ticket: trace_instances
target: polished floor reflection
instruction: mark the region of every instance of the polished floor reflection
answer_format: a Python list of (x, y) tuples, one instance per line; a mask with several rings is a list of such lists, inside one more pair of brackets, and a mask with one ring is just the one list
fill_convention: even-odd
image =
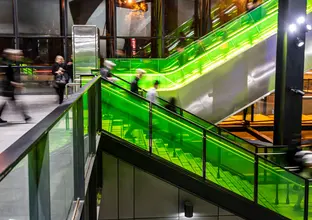
[[(3, 120), (7, 120), (9, 124), (0, 127), (0, 153), (2, 152), (12, 144), (24, 134), (33, 127), (53, 110), (57, 107), (57, 100), (56, 96), (52, 95), (22, 95), (24, 96), (17, 97), (26, 104), (28, 109), (29, 115), (33, 118), (29, 123), (25, 123), (19, 112), (15, 112), (11, 106), (4, 111), (2, 116)], [(4, 101), (0, 96), (0, 104)]]

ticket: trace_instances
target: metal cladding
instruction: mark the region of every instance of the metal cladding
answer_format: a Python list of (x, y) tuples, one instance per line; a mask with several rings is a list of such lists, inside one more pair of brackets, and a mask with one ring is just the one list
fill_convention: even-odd
[(85, 74), (90, 74), (90, 69), (94, 69), (99, 67), (99, 43), (98, 30), (96, 26), (90, 25), (73, 25), (73, 50), (74, 68), (74, 72), (76, 75)]

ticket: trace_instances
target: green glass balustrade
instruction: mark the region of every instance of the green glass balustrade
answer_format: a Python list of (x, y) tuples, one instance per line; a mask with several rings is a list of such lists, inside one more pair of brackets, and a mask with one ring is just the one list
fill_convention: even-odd
[[(226, 138), (237, 144), (242, 147), (252, 152), (256, 152), (256, 147), (248, 142), (215, 125), (214, 124), (202, 119), (195, 115), (181, 108), (177, 107), (175, 112), (184, 118), (208, 130)], [(118, 91), (121, 93), (127, 93), (127, 92), (130, 88), (130, 83), (126, 81), (121, 78), (114, 76), (117, 80), (113, 82), (120, 87), (123, 88)], [(82, 83), (84, 84), (91, 80), (92, 80), (93, 76), (81, 76)], [(158, 100), (158, 104), (163, 107), (165, 107), (168, 103), (167, 101), (160, 98)], [(147, 90), (142, 89), (138, 92), (141, 96), (146, 97)], [(99, 70), (92, 70), (92, 74), (97, 75), (99, 74)], [(264, 152), (262, 148), (259, 152)]]
[[(168, 53), (164, 55), (171, 55), (175, 53), (178, 45), (179, 43), (180, 33), (182, 32), (187, 37), (187, 41), (186, 44), (188, 45), (192, 43), (194, 39), (194, 28), (193, 24), (194, 20), (193, 17), (185, 22), (176, 29), (171, 33), (166, 36), (165, 37), (164, 42), (165, 40), (165, 47), (168, 51)], [(221, 23), (219, 18), (218, 17), (218, 13), (219, 9), (217, 6), (219, 5), (217, 5), (212, 9), (211, 16), (213, 19), (213, 29), (217, 28)], [(141, 51), (144, 51), (144, 54), (148, 54), (147, 55), (151, 53), (151, 43), (148, 43), (148, 44), (138, 51), (136, 56), (134, 57), (139, 57)]]
[[(144, 88), (149, 88), (154, 80), (162, 81), (160, 90), (172, 90), (180, 88), (198, 78), (203, 74), (206, 74), (215, 68), (221, 65), (227, 61), (249, 49), (264, 40), (277, 33), (278, 4), (278, 0), (269, 0), (254, 10), (241, 16), (235, 20), (216, 30), (186, 47), (183, 52), (175, 54), (165, 59), (112, 59), (117, 65), (113, 72), (119, 76), (129, 81), (133, 79), (136, 68), (142, 68), (147, 71), (147, 75), (140, 85)], [(308, 13), (312, 12), (312, 0), (308, 0)]]
[[(185, 119), (178, 115), (168, 111), (159, 105), (149, 103), (148, 101), (112, 83), (102, 80), (102, 129), (133, 144), (142, 150), (150, 152), (187, 171), (202, 177), (232, 192), (271, 210), (290, 219), (297, 220), (304, 220), (304, 206), (305, 202), (308, 197), (303, 197), (300, 203), (301, 208), (294, 209), (299, 197), (306, 187), (310, 188), (305, 179), (284, 169), (246, 149), (221, 136)], [(294, 186), (298, 187), (298, 191), (293, 190)]]

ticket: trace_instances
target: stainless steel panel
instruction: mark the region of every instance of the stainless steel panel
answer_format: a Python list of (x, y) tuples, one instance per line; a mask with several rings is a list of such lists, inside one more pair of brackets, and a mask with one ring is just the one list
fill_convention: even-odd
[(96, 26), (88, 25), (73, 25), (73, 42), (72, 49), (73, 47), (74, 70), (74, 78), (76, 78), (76, 75), (83, 74), (89, 74), (91, 69), (99, 68), (99, 37), (98, 30)]
[[(262, 98), (273, 92), (275, 88), (276, 43), (277, 43), (276, 34), (240, 55), (230, 60), (221, 66), (204, 75), (193, 82), (175, 91), (167, 92), (161, 92), (160, 95), (166, 98), (172, 96), (176, 96), (181, 107), (197, 115), (202, 118), (212, 122), (217, 123), (238, 112)], [(305, 69), (307, 70), (312, 67), (312, 34), (308, 32), (307, 37), (306, 46)], [(311, 24), (312, 18), (311, 13), (307, 19)]]

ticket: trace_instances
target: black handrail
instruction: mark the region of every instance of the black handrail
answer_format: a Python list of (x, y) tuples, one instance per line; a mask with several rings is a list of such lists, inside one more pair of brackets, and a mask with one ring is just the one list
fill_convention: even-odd
[[(176, 106), (175, 106), (177, 109), (181, 111), (181, 110), (186, 113), (207, 123), (212, 126), (217, 128), (221, 131), (225, 132), (242, 141), (250, 145), (251, 146), (255, 147), (255, 152), (258, 147), (258, 146), (251, 143), (229, 132), (223, 128), (220, 127), (213, 124), (214, 123), (209, 122), (206, 120), (180, 107)], [(113, 74), (112, 74), (113, 76), (122, 81), (126, 83), (130, 86), (130, 83), (126, 80), (122, 79), (122, 78), (117, 76)], [(168, 104), (171, 104), (168, 101), (160, 97), (156, 97), (160, 100)], [(147, 91), (139, 87), (139, 89), (146, 93), (147, 93)], [(94, 71), (101, 71), (97, 69), (92, 69), (91, 72)]]
[(81, 90), (74, 94), (67, 100), (61, 105), (54, 110), (46, 117), (15, 142), (8, 148), (0, 154), (0, 181), (2, 181), (19, 162), (35, 147), (35, 144), (49, 130), (59, 121), (75, 103), (78, 100), (100, 79), (100, 77), (96, 77), (86, 84)]
[[(199, 125), (194, 123), (195, 122), (190, 121), (175, 113), (170, 111), (167, 109), (155, 103), (151, 103), (154, 105), (176, 116), (176, 117), (188, 122), (189, 123), (201, 129), (202, 129), (203, 133), (205, 131), (227, 142), (231, 143), (237, 147), (237, 148), (242, 150), (253, 155), (255, 157), (261, 158), (261, 160), (265, 161), (280, 169), (290, 173), (304, 180), (307, 180), (298, 174), (286, 169), (278, 164), (263, 157), (253, 152), (238, 145), (234, 142), (231, 141), (220, 135), (210, 131), (203, 127)], [(102, 78), (102, 80), (124, 91), (129, 93), (145, 102), (150, 103), (148, 100), (143, 97), (124, 88), (104, 78)]]

